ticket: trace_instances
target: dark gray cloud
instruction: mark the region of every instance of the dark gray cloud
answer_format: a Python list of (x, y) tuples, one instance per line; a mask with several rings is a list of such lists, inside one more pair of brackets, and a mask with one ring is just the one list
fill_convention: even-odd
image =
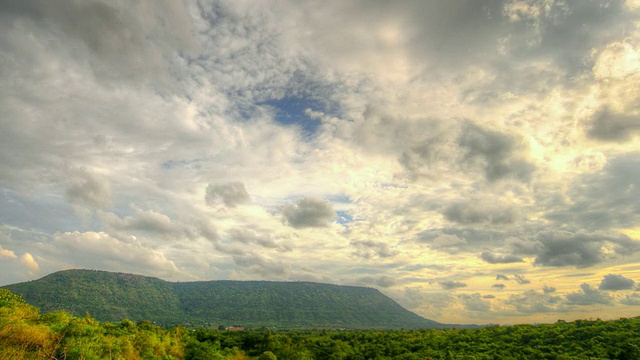
[(496, 277), (496, 280), (502, 280), (509, 281), (509, 280), (508, 276), (502, 274), (498, 274)]
[(446, 252), (446, 253), (455, 254), (463, 251), (467, 242), (459, 237), (455, 235), (451, 234), (440, 234), (432, 240), (429, 246), (431, 249)]
[(382, 258), (389, 258), (395, 256), (398, 252), (390, 247), (389, 244), (382, 242), (370, 240), (352, 240), (351, 244), (355, 249), (352, 253), (352, 255), (365, 259)]
[(485, 299), (493, 299), (497, 298), (493, 295), (489, 294), (487, 295), (483, 295), (482, 298)]
[(573, 305), (586, 306), (599, 304), (606, 305), (612, 305), (614, 299), (609, 295), (591, 287), (590, 285), (585, 283), (580, 286), (581, 291), (570, 293), (566, 295), (566, 300), (568, 305)]
[(315, 227), (325, 227), (330, 220), (334, 218), (336, 214), (332, 207), (332, 205), (329, 201), (313, 198), (302, 198), (295, 203), (285, 205), (282, 211), (283, 216), (286, 223), (294, 228)]
[(464, 308), (469, 311), (480, 312), (485, 312), (490, 311), (491, 307), (491, 303), (485, 300), (479, 293), (475, 293), (470, 295), (464, 294), (458, 295), (458, 299), (460, 299)]
[(571, 186), (570, 191), (564, 196), (570, 199), (569, 203), (550, 204), (550, 209), (544, 217), (561, 226), (578, 226), (584, 229), (625, 228), (635, 227), (640, 219), (640, 204), (637, 200), (640, 196), (640, 155), (637, 151), (609, 158), (606, 166), (600, 171), (577, 177)]
[[(593, 60), (588, 55), (591, 50), (616, 39), (623, 38), (631, 29), (631, 25), (638, 15), (628, 11), (624, 4), (624, 0), (616, 0), (612, 1), (601, 0), (597, 1), (579, 1), (546, 3), (542, 2), (527, 2), (538, 13), (509, 11), (509, 7), (505, 7), (505, 13), (512, 19), (511, 36), (507, 50), (517, 58), (540, 58), (551, 59), (556, 67), (563, 69), (569, 77), (580, 72), (589, 71), (593, 65)], [(511, 7), (514, 11), (518, 7)]]
[(228, 182), (230, 183), (218, 184), (209, 184), (206, 189), (206, 194), (205, 199), (208, 204), (213, 206), (222, 203), (226, 206), (232, 208), (238, 205), (247, 203), (251, 201), (251, 199), (245, 188), (244, 184), (241, 182)]
[(506, 286), (507, 285), (500, 283), (496, 283), (498, 284), (494, 284), (493, 283), (492, 288), (500, 289), (504, 289)]
[(545, 285), (544, 284), (543, 291), (546, 294), (548, 294), (556, 292), (556, 288), (554, 287), (552, 287)]
[(126, 11), (116, 3), (105, 1), (84, 1), (79, 3), (71, 0), (59, 1), (55, 4), (39, 0), (26, 2), (9, 0), (1, 5), (0, 12), (16, 17), (26, 17), (47, 31), (65, 37), (68, 41), (76, 44), (70, 51), (69, 55), (82, 56), (88, 63), (93, 73), (104, 81), (131, 81), (144, 82), (161, 78), (168, 74), (165, 61), (178, 50), (188, 54), (196, 48), (191, 33), (191, 21), (184, 4), (167, 1), (160, 1), (152, 5), (143, 3), (126, 5)]
[(446, 219), (450, 221), (462, 224), (473, 224), (486, 223), (494, 225), (509, 224), (515, 223), (519, 217), (518, 211), (512, 207), (498, 208), (493, 204), (489, 204), (481, 201), (470, 201), (465, 203), (459, 203), (448, 206), (442, 212)]
[(528, 284), (532, 282), (526, 278), (524, 275), (516, 274), (514, 276), (514, 280), (519, 284), (523, 285), (524, 284)]
[(491, 182), (509, 178), (527, 182), (529, 181), (535, 169), (534, 165), (526, 161), (523, 157), (518, 154), (522, 149), (521, 142), (511, 136), (495, 131), (484, 129), (472, 123), (469, 122), (464, 126), (458, 141), (459, 146), (467, 151), (463, 159), (463, 165), (470, 167), (480, 167), (483, 171), (487, 180)]
[[(592, 233), (561, 231), (545, 231), (538, 233), (532, 240), (519, 240), (510, 242), (513, 252), (517, 254), (528, 255), (536, 255), (534, 265), (560, 267), (566, 266), (585, 267), (593, 266), (614, 256), (632, 252), (636, 247), (634, 241), (622, 234), (615, 236), (599, 233)], [(612, 252), (603, 248), (604, 244), (608, 246)]]
[(480, 257), (485, 261), (492, 264), (499, 264), (510, 263), (523, 262), (524, 260), (520, 257), (515, 255), (505, 254), (497, 254), (487, 251), (482, 252)]
[(450, 290), (453, 289), (465, 287), (467, 286), (467, 284), (462, 282), (454, 281), (442, 281), (437, 283), (444, 289)]
[(599, 286), (599, 290), (607, 290), (611, 291), (624, 290), (632, 289), (635, 285), (635, 281), (631, 279), (625, 277), (621, 275), (611, 274), (607, 274), (609, 275), (605, 275)]
[(634, 294), (629, 294), (627, 295), (622, 299), (620, 301), (621, 304), (632, 306), (639, 306), (640, 304), (640, 294), (636, 293), (632, 293)]
[(82, 205), (88, 205), (94, 207), (103, 208), (109, 205), (111, 201), (111, 192), (109, 183), (105, 180), (88, 173), (83, 173), (78, 180), (68, 187), (66, 193), (67, 197), (71, 203)]
[(640, 115), (629, 115), (618, 113), (613, 113), (607, 108), (595, 113), (591, 121), (591, 126), (587, 131), (587, 135), (591, 138), (603, 141), (620, 142), (628, 141), (635, 135), (640, 134)]

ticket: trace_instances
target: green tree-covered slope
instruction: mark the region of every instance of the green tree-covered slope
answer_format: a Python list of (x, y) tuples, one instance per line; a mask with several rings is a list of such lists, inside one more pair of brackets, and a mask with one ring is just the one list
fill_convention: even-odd
[(63, 309), (77, 316), (82, 316), (87, 312), (100, 321), (119, 321), (126, 318), (137, 321), (149, 320), (168, 325), (188, 322), (195, 325), (210, 324), (253, 326), (275, 326), (289, 328), (333, 327), (344, 328), (438, 328), (444, 325), (423, 318), (405, 309), (375, 289), (370, 288), (301, 282), (231, 281), (213, 281), (172, 283), (155, 278), (128, 274), (89, 270), (67, 270), (52, 274), (38, 280), (5, 286), (14, 293), (22, 295), (27, 302), (38, 307), (44, 312)]

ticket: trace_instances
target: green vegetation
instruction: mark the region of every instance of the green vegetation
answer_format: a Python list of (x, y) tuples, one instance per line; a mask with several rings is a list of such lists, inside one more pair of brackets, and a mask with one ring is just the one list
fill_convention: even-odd
[(87, 270), (68, 270), (55, 273), (38, 280), (5, 286), (14, 293), (20, 294), (31, 304), (40, 308), (42, 312), (65, 310), (76, 316), (81, 316), (87, 311), (100, 321), (117, 321), (126, 318), (136, 321), (149, 320), (162, 325), (190, 324), (199, 326), (225, 324), (257, 327), (264, 326), (292, 329), (296, 328), (407, 329), (444, 327), (439, 323), (425, 319), (405, 309), (375, 289), (359, 287), (299, 282), (231, 281), (213, 281), (172, 283), (155, 278), (136, 275)]
[(583, 320), (568, 323), (560, 321), (554, 324), (503, 326), (494, 326), (472, 329), (463, 329), (368, 331), (337, 331), (317, 330), (273, 332), (265, 328), (259, 330), (236, 332), (201, 328), (189, 330), (179, 326), (168, 330), (155, 327), (148, 321), (133, 322), (125, 319), (117, 323), (99, 322), (87, 314), (83, 317), (75, 317), (63, 311), (40, 314), (38, 309), (28, 304), (20, 296), (0, 288), (0, 359), (193, 359), (278, 360), (343, 359), (347, 360), (388, 359), (420, 360), (427, 359), (640, 359), (640, 317), (613, 321)]

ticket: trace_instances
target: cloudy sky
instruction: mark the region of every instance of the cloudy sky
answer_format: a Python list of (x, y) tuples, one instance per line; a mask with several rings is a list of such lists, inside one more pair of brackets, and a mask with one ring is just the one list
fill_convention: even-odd
[(632, 316), (640, 315), (640, 0), (519, 1), (187, 1), (4, 0), (0, 8), (0, 285), (32, 280), (62, 269), (84, 268), (144, 274), (170, 280), (252, 279), (323, 282), (374, 287), (420, 315), (444, 323), (513, 323)]

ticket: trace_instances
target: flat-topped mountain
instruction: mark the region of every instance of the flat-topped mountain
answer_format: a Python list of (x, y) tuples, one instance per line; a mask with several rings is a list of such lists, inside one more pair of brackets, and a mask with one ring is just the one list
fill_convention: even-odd
[(188, 322), (194, 325), (213, 324), (251, 326), (275, 326), (285, 328), (371, 328), (388, 329), (439, 328), (445, 326), (434, 321), (423, 318), (407, 310), (374, 288), (303, 282), (239, 281), (168, 282), (157, 278), (138, 275), (90, 270), (67, 270), (54, 273), (37, 280), (4, 286), (44, 312), (63, 309), (77, 316), (82, 316), (87, 312), (100, 321), (119, 321), (126, 318), (136, 321), (149, 320), (168, 325)]

